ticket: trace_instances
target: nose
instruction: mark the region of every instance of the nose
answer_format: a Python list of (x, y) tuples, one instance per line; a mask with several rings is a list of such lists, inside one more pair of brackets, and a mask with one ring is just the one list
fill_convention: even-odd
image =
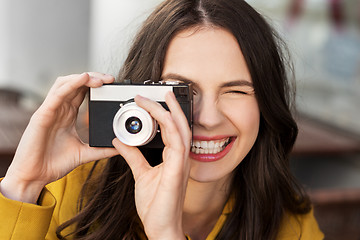
[(193, 115), (193, 121), (194, 125), (199, 126), (206, 129), (206, 130), (210, 130), (213, 129), (221, 124), (223, 120), (224, 116), (218, 108), (216, 99), (213, 97), (209, 96), (209, 97), (204, 96), (202, 97), (198, 96), (194, 98)]

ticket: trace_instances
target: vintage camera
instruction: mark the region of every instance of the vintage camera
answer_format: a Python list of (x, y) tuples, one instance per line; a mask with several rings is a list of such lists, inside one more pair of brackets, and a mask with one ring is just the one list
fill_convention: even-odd
[(90, 88), (89, 101), (89, 145), (93, 147), (113, 147), (112, 140), (116, 137), (124, 143), (130, 146), (141, 146), (145, 148), (160, 148), (164, 147), (161, 137), (161, 133), (156, 120), (152, 118), (148, 112), (136, 105), (134, 98), (137, 94), (156, 101), (168, 110), (165, 100), (165, 94), (169, 91), (173, 92), (183, 111), (188, 120), (190, 128), (192, 124), (192, 90), (191, 85), (173, 82), (161, 82), (141, 84), (132, 84), (128, 82), (126, 83), (120, 83), (106, 84), (98, 88)]

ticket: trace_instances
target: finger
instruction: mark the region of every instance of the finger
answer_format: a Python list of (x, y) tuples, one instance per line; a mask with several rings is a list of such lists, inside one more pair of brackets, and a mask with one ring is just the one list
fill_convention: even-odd
[[(64, 76), (58, 77), (58, 78), (55, 83), (54, 86), (55, 89), (59, 88), (66, 84), (70, 81), (76, 81), (77, 78), (84, 76), (88, 76), (89, 80), (85, 85), (89, 87), (98, 87), (105, 83), (112, 83), (115, 79), (113, 76), (106, 74), (95, 72), (85, 72), (81, 74), (75, 74)], [(83, 86), (82, 85), (81, 83), (78, 87), (79, 87)]]
[[(76, 74), (63, 77), (59, 77), (56, 82), (50, 90), (48, 95), (43, 104), (48, 107), (50, 111), (51, 110), (55, 110), (65, 101), (73, 101), (74, 97), (75, 99), (79, 93), (84, 86), (91, 87), (98, 87), (102, 86), (104, 82), (109, 82), (113, 81), (113, 77), (98, 74), (97, 76), (90, 76), (87, 72), (82, 74)], [(104, 78), (98, 78), (102, 76)]]
[(54, 84), (50, 90), (50, 92), (52, 91), (56, 91), (56, 90), (61, 88), (68, 84), (68, 87), (70, 82), (75, 88), (77, 88), (84, 85), (90, 78), (89, 74), (85, 72), (81, 74), (73, 74), (65, 76), (61, 76), (57, 78)]
[[(65, 101), (71, 100), (77, 95), (79, 88), (83, 86), (90, 81), (90, 76), (86, 73), (78, 75), (72, 75), (64, 77), (59, 77), (53, 86), (50, 90), (43, 104), (45, 106), (51, 110), (55, 110)], [(101, 82), (98, 80), (94, 80), (93, 78), (92, 82)], [(98, 83), (92, 83), (98, 85)]]
[(106, 74), (95, 72), (88, 72), (88, 73), (90, 77), (90, 81), (89, 81), (84, 85), (87, 87), (81, 87), (79, 90), (79, 94), (74, 98), (73, 103), (75, 107), (79, 107), (83, 101), (85, 97), (88, 90), (87, 86), (88, 87), (99, 87), (106, 83), (107, 84), (113, 83), (115, 79), (113, 76)]
[(169, 91), (166, 95), (165, 98), (167, 106), (168, 106), (171, 113), (173, 119), (182, 137), (185, 146), (189, 147), (190, 149), (191, 136), (192, 138), (187, 118), (186, 117), (173, 92)]
[(122, 155), (128, 164), (132, 171), (135, 181), (145, 172), (152, 168), (151, 167), (143, 155), (137, 147), (134, 147), (128, 146), (122, 143), (119, 139), (115, 138), (112, 142), (114, 146), (120, 155)]
[(115, 156), (119, 154), (117, 150), (114, 148), (101, 148), (91, 147), (87, 144), (85, 144), (83, 149), (81, 155), (80, 159), (81, 163), (85, 163), (101, 159), (109, 158)]
[(138, 96), (136, 96), (135, 101), (138, 105), (150, 113), (152, 117), (156, 119), (160, 126), (161, 132), (161, 136), (165, 145), (163, 152), (163, 162), (168, 168), (172, 170), (166, 173), (167, 176), (175, 176), (184, 173), (184, 167), (186, 167), (185, 160), (187, 159), (186, 155), (188, 154), (190, 147), (186, 148), (183, 141), (178, 129), (169, 111), (167, 111), (158, 103), (149, 99)]
[(92, 73), (85, 73), (87, 72), (80, 74), (75, 74), (63, 77), (59, 77), (54, 85), (50, 91), (55, 91), (59, 93), (64, 93), (66, 96), (80, 88), (84, 86), (91, 87), (99, 87), (103, 85), (105, 83), (110, 83), (114, 81), (114, 77), (113, 76), (104, 74), (91, 72)]
[(156, 102), (146, 98), (140, 96), (136, 96), (135, 101), (138, 106), (148, 111), (153, 118), (156, 119), (160, 126), (164, 143), (166, 145), (180, 151), (183, 150), (183, 142), (173, 119), (170, 112), (165, 110), (160, 104)]
[(114, 82), (115, 78), (111, 75), (97, 72), (88, 72), (88, 75), (91, 77), (97, 78), (102, 80), (103, 82), (104, 83), (108, 83), (106, 84)]
[(77, 108), (79, 108), (82, 103), (83, 102), (87, 92), (88, 92), (88, 88), (86, 87), (82, 87), (84, 88), (79, 88), (81, 89), (77, 92), (79, 92), (72, 101), (73, 106)]

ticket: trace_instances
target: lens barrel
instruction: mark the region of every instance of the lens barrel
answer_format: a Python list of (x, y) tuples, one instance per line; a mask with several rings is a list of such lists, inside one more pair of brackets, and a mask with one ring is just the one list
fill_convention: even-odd
[(148, 112), (138, 106), (137, 106), (135, 102), (131, 102), (122, 106), (118, 111), (115, 116), (113, 120), (113, 130), (117, 138), (122, 142), (130, 146), (141, 146), (146, 144), (150, 142), (156, 135), (158, 126), (156, 120), (152, 118)]

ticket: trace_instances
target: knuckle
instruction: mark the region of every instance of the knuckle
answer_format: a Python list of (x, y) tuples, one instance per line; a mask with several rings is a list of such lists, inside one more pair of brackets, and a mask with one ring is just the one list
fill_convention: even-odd
[(29, 123), (41, 123), (47, 121), (51, 116), (52, 118), (53, 113), (52, 111), (48, 111), (42, 108), (39, 108), (31, 117)]
[(55, 82), (58, 83), (63, 83), (65, 80), (65, 76), (61, 76), (57, 77), (57, 78)]
[(172, 121), (173, 120), (170, 112), (168, 111), (164, 111), (164, 118)]
[(170, 112), (168, 111), (163, 111), (161, 118), (162, 119), (158, 119), (165, 122), (164, 123), (168, 126), (169, 129), (173, 131), (174, 129), (173, 124), (174, 126), (174, 122)]
[(54, 86), (53, 84), (53, 88), (56, 88), (53, 90), (56, 90), (61, 87), (65, 85), (67, 81), (67, 78), (64, 76), (59, 76), (55, 81)]
[(30, 123), (31, 122), (37, 121), (40, 117), (41, 119), (41, 116), (44, 114), (41, 113), (41, 109), (38, 109), (38, 110), (34, 112), (30, 119)]
[(182, 144), (177, 144), (176, 146), (176, 150), (180, 153), (181, 153), (180, 157), (181, 156), (186, 152), (186, 147)]

